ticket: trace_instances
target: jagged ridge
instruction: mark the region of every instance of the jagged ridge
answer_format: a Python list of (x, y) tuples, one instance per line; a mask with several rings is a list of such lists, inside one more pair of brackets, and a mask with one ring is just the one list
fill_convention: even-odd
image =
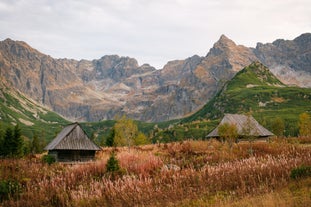
[(147, 64), (139, 66), (136, 60), (128, 57), (110, 56), (105, 56), (100, 59), (91, 61), (83, 60), (54, 59), (37, 51), (23, 42), (8, 39), (0, 43), (0, 75), (5, 78), (7, 86), (18, 90), (34, 100), (49, 107), (54, 111), (72, 120), (79, 120), (96, 121), (104, 119), (113, 119), (116, 114), (126, 114), (132, 118), (140, 120), (153, 122), (182, 117), (199, 109), (214, 96), (223, 86), (225, 82), (229, 80), (240, 70), (255, 60), (259, 60), (269, 67), (273, 73), (284, 82), (298, 84), (305, 87), (310, 86), (311, 42), (311, 34), (304, 34), (292, 41), (278, 40), (272, 43), (264, 44), (259, 43), (256, 48), (249, 48), (236, 44), (224, 35), (217, 41), (205, 57), (194, 56), (184, 60), (170, 61), (163, 69), (158, 70)]

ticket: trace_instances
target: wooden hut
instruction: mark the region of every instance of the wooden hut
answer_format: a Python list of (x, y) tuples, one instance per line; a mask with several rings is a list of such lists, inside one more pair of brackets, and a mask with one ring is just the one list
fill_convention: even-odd
[(238, 134), (240, 138), (242, 138), (248, 136), (252, 136), (258, 138), (266, 138), (272, 136), (274, 136), (274, 134), (265, 128), (261, 125), (251, 116), (236, 114), (225, 114), (225, 115), (218, 126), (211, 132), (206, 136), (212, 138), (210, 137), (218, 138), (220, 137), (218, 133), (218, 127), (224, 123), (233, 124), (237, 127)]
[(55, 157), (56, 161), (63, 162), (89, 161), (94, 159), (95, 155), (95, 152), (102, 149), (89, 139), (87, 135), (78, 123), (74, 123), (67, 126), (43, 149), (48, 150), (48, 154)]

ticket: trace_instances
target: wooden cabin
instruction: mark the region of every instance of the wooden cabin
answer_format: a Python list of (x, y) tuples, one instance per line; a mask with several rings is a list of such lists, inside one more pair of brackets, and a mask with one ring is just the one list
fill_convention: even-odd
[(95, 152), (101, 150), (101, 148), (95, 144), (92, 140), (90, 140), (85, 132), (78, 123), (72, 123), (74, 124), (67, 125), (44, 149), (48, 151), (48, 154), (55, 157), (56, 161), (61, 162), (83, 162), (93, 160), (95, 157)]
[(261, 125), (251, 116), (244, 115), (238, 114), (225, 114), (225, 115), (218, 126), (211, 132), (207, 135), (207, 137), (212, 138), (218, 138), (220, 137), (218, 133), (218, 127), (224, 123), (233, 124), (237, 127), (239, 138), (250, 136), (257, 138), (267, 138), (275, 135), (267, 129), (265, 128)]

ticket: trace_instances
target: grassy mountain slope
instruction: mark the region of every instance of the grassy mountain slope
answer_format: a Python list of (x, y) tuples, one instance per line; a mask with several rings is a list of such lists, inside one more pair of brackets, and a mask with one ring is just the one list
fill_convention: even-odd
[(285, 85), (278, 80), (265, 66), (258, 62), (254, 62), (236, 74), (234, 78), (226, 84), (222, 90), (208, 103), (198, 112), (187, 118), (186, 118), (181, 122), (188, 122), (205, 118), (212, 119), (217, 119), (222, 117), (224, 113), (245, 113), (251, 111), (254, 117), (260, 122), (268, 128), (269, 128), (269, 122), (277, 117), (281, 118), (285, 121), (286, 135), (297, 135), (298, 125), (298, 117), (300, 113), (307, 112), (311, 112), (311, 89), (307, 88), (291, 87)]
[(2, 127), (13, 126), (11, 125), (19, 124), (23, 135), (29, 138), (32, 138), (35, 132), (40, 138), (47, 140), (51, 140), (54, 135), (61, 130), (62, 125), (68, 124), (69, 122), (57, 114), (51, 111), (44, 107), (39, 105), (30, 99), (26, 97), (20, 93), (11, 89), (3, 84), (0, 84), (0, 122)]

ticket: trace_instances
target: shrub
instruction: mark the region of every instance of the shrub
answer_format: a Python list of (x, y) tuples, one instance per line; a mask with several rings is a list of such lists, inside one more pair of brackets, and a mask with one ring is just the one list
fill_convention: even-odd
[(311, 176), (311, 166), (299, 166), (301, 167), (294, 168), (291, 172), (290, 176), (292, 179), (296, 179), (304, 177), (308, 177)]
[(0, 181), (0, 202), (4, 201), (5, 200), (10, 199), (12, 197), (14, 198), (16, 196), (20, 193), (21, 189), (21, 187), (19, 183), (15, 180), (4, 180)]
[(50, 165), (56, 162), (56, 160), (54, 156), (49, 155), (45, 155), (42, 157), (42, 161)]
[(116, 153), (112, 152), (110, 157), (106, 165), (106, 171), (109, 172), (116, 172), (120, 171), (120, 169), (119, 162), (115, 156), (115, 154)]

